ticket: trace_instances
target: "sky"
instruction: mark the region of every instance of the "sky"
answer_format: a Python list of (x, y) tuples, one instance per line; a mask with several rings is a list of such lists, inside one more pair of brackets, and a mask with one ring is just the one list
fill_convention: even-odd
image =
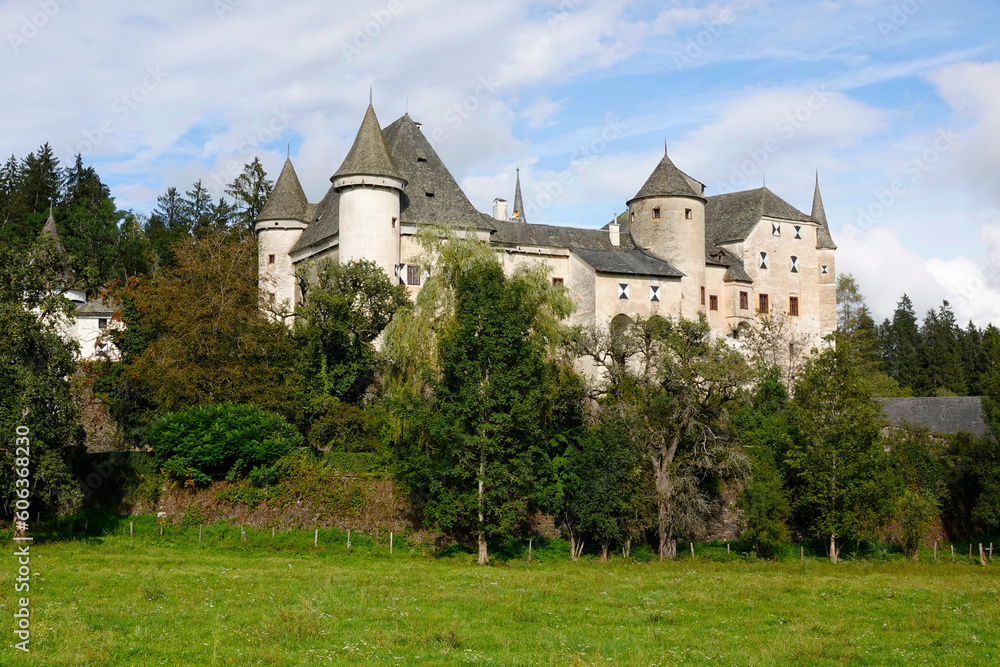
[(809, 212), (817, 172), (837, 251), (838, 272), (854, 274), (877, 320), (889, 317), (903, 292), (912, 298), (919, 316), (948, 299), (960, 322), (1000, 323), (1000, 7), (994, 0), (733, 0), (729, 2), (659, 2), (616, 0), (493, 0), (376, 0), (370, 1), (185, 0), (157, 3), (111, 0), (0, 0), (0, 84), (8, 95), (0, 110), (4, 152), (21, 158), (47, 141), (65, 165), (79, 152), (108, 183), (119, 207), (147, 214), (168, 186), (187, 191), (198, 178), (218, 196), (244, 164), (258, 156), (273, 179), (289, 151), (310, 201), (319, 201), (353, 141), (371, 94), (382, 126), (409, 112), (477, 208), (491, 213), (493, 198), (513, 199), (515, 171), (519, 167), (529, 222), (599, 227), (623, 210), (667, 149), (677, 166), (707, 185), (707, 195), (759, 187), (762, 183), (800, 210)]

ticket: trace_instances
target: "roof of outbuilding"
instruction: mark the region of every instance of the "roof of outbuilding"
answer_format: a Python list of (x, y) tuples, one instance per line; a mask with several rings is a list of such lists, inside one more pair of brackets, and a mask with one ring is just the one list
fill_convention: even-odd
[(665, 153), (662, 159), (639, 191), (629, 202), (652, 197), (687, 197), (699, 199), (703, 199), (703, 186), (697, 181), (684, 173), (674, 165), (669, 156)]
[(988, 430), (982, 416), (981, 397), (926, 397), (924, 398), (886, 398), (876, 399), (880, 404), (891, 425), (900, 427), (907, 423), (925, 427), (933, 434), (953, 434), (962, 431), (969, 431), (980, 437), (985, 436)]
[(407, 113), (385, 128), (384, 137), (398, 173), (407, 181), (401, 201), (401, 221), (409, 223), (451, 223), (470, 224), (479, 229), (493, 229), (493, 218), (476, 210), (422, 132), (419, 125)]
[(756, 189), (731, 193), (709, 197), (706, 204), (706, 238), (717, 244), (742, 241), (746, 239), (761, 218), (766, 216), (785, 220), (813, 222), (811, 217), (795, 208), (765, 187)]
[(94, 299), (77, 308), (76, 312), (78, 316), (81, 315), (112, 315), (116, 310), (115, 306), (101, 299)]
[[(607, 229), (589, 229), (540, 224), (529, 224), (505, 221), (494, 221), (495, 231), (491, 238), (492, 243), (503, 245), (518, 245), (598, 250), (615, 250), (611, 243)], [(620, 236), (624, 249), (632, 249), (631, 241), (626, 242), (627, 233), (623, 232)]]
[(571, 249), (597, 272), (628, 275), (640, 275), (673, 278), (682, 278), (684, 274), (666, 262), (639, 250), (594, 250), (578, 248)]
[(344, 176), (376, 176), (387, 177), (403, 180), (392, 158), (384, 136), (372, 105), (369, 104), (355, 140), (345, 159), (335, 174), (331, 177), (331, 181)]
[(261, 214), (257, 217), (257, 221), (290, 220), (305, 222), (309, 222), (308, 213), (309, 203), (290, 159), (287, 159)]

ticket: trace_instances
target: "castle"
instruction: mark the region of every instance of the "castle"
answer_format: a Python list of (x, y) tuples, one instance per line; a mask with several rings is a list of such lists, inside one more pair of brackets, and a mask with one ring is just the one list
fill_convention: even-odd
[(370, 103), (352, 147), (331, 179), (332, 185), (320, 203), (309, 203), (289, 158), (285, 163), (269, 200), (257, 220), (261, 285), (273, 302), (294, 305), (299, 297), (295, 272), (308, 261), (328, 257), (337, 261), (372, 260), (416, 294), (426, 276), (416, 262), (423, 250), (413, 237), (422, 227), (453, 222), (473, 229), (480, 239), (495, 248), (507, 272), (524, 262), (544, 262), (551, 270), (552, 281), (568, 288), (577, 306), (571, 324), (607, 326), (614, 319), (658, 316), (694, 319), (704, 315), (715, 334), (737, 339), (760, 311), (787, 314), (797, 335), (816, 341), (835, 330), (837, 321), (835, 251), (817, 181), (811, 214), (804, 214), (766, 188), (707, 197), (704, 185), (678, 169), (666, 154), (627, 205), (627, 212), (599, 229), (534, 224), (525, 219), (519, 174), (511, 216), (504, 199), (495, 199), (492, 217), (475, 209), (421, 131), (421, 126), (406, 114), (383, 129)]

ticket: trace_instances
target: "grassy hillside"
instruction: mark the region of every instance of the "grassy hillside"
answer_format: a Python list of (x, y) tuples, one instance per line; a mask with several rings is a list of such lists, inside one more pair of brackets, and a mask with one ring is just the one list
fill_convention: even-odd
[[(535, 665), (780, 664), (853, 665), (916, 662), (951, 664), (996, 661), (1000, 656), (1000, 605), (997, 569), (964, 563), (846, 563), (835, 567), (819, 560), (773, 563), (699, 557), (666, 564), (586, 560), (574, 564), (558, 556), (559, 543), (538, 552), (541, 562), (514, 560), (488, 567), (473, 566), (468, 555), (433, 556), (396, 538), (391, 558), (386, 545), (352, 535), (354, 553), (346, 554), (346, 534), (321, 532), (319, 549), (312, 548), (312, 532), (253, 533), (242, 543), (239, 528), (212, 527), (198, 543), (196, 526), (159, 537), (151, 520), (144, 520), (131, 540), (125, 520), (101, 538), (37, 544), (32, 561), (33, 655), (24, 658), (4, 646), (1, 664), (52, 665), (157, 665), (456, 664)], [(12, 618), (14, 557), (0, 569), (0, 616)]]

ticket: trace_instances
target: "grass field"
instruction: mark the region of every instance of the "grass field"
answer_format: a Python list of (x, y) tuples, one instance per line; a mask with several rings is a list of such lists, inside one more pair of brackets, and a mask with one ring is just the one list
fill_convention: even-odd
[[(210, 528), (199, 544), (196, 527), (170, 529), (162, 539), (152, 519), (137, 521), (137, 537), (129, 539), (127, 521), (102, 538), (38, 543), (32, 550), (32, 654), (25, 655), (11, 648), (16, 639), (8, 631), (0, 657), (1, 665), (299, 665), (318, 664), (671, 665), (676, 663), (762, 665), (992, 664), (1000, 657), (1000, 567), (956, 563), (855, 562), (834, 566), (817, 559), (776, 563), (710, 556), (662, 564), (620, 560), (568, 562), (543, 549), (538, 562), (511, 561), (478, 568), (466, 554), (438, 557), (396, 542), (395, 554), (355, 535), (356, 550), (348, 556), (343, 533), (323, 532), (319, 549), (312, 548), (313, 533), (253, 533), (241, 543), (238, 528)], [(15, 558), (9, 541), (0, 556), (0, 610), (7, 628), (13, 628)]]

